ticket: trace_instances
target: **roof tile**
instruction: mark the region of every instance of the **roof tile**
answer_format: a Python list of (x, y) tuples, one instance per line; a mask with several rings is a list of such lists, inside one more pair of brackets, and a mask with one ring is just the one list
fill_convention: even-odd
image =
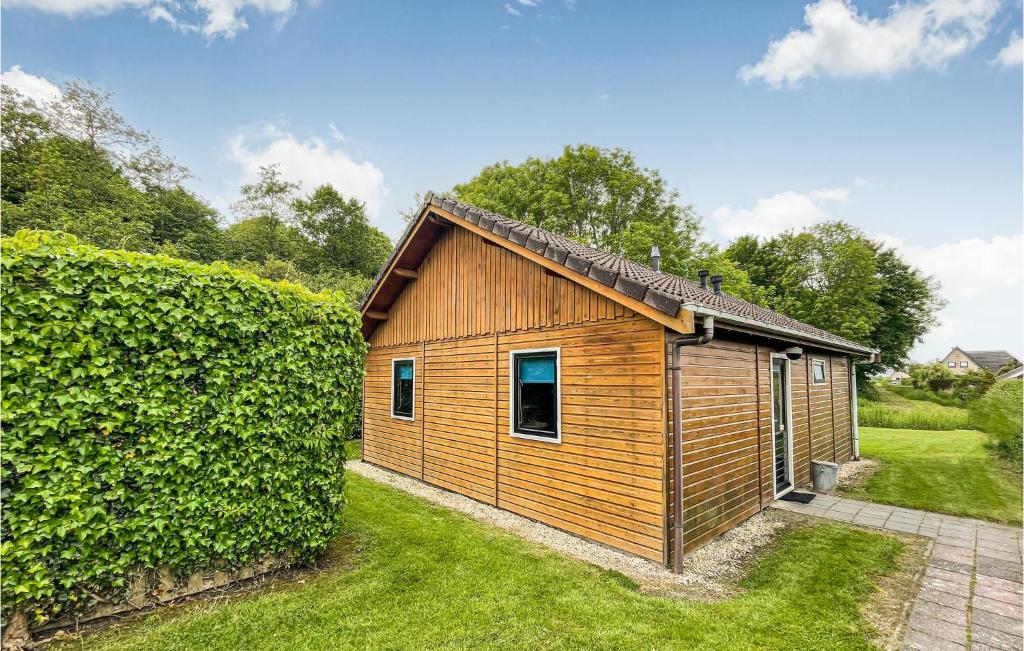
[[(849, 349), (871, 352), (870, 348), (768, 309), (727, 294), (715, 294), (711, 288), (701, 288), (698, 283), (666, 272), (656, 271), (645, 265), (584, 245), (569, 238), (469, 205), (428, 193), (425, 198), (425, 204), (436, 206), (528, 249), (555, 261), (571, 270), (585, 275), (670, 315), (675, 315), (681, 306), (704, 308), (764, 326), (766, 330), (787, 330)], [(374, 287), (379, 283), (404, 241), (412, 232), (411, 223), (375, 282)], [(996, 352), (1010, 356), (1002, 351), (984, 351), (979, 353), (966, 353), (980, 363), (976, 356)], [(372, 289), (364, 301), (369, 299)]]

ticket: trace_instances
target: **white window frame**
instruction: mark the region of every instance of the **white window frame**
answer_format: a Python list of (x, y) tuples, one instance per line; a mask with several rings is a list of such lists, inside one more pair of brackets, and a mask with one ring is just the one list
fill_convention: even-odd
[(965, 368), (969, 367), (969, 363), (966, 361), (960, 361), (959, 363), (959, 367), (961, 368)]
[[(562, 435), (562, 411), (561, 388), (562, 380), (560, 347), (550, 347), (548, 348), (518, 349), (509, 351), (509, 372), (508, 376), (509, 392), (509, 427), (510, 437), (545, 442), (555, 444), (560, 444)], [(517, 432), (515, 424), (515, 400), (516, 372), (515, 359), (516, 355), (540, 353), (551, 353), (555, 353), (555, 368), (556, 380), (555, 384), (556, 414), (556, 437)]]
[[(769, 363), (770, 411), (770, 419), (772, 434), (771, 448), (772, 452), (772, 467), (771, 478), (774, 500), (796, 489), (796, 482), (794, 470), (794, 431), (792, 417), (792, 387), (791, 376), (792, 362), (785, 354), (777, 353), (771, 353)], [(775, 486), (776, 482), (774, 470), (775, 466), (774, 423), (774, 413), (775, 405), (774, 386), (771, 380), (772, 367), (774, 359), (781, 359), (785, 362), (786, 382), (786, 394), (785, 405), (787, 412), (787, 424), (789, 429), (788, 444), (788, 471), (790, 479), (790, 487), (780, 492), (776, 492)]]
[(948, 362), (948, 367), (952, 368), (956, 368), (957, 366), (957, 362), (955, 361), (952, 361)]
[[(404, 357), (402, 358), (392, 358), (390, 364), (391, 385), (389, 398), (390, 404), (390, 412), (391, 418), (396, 419), (410, 421), (415, 421), (416, 389), (416, 357)], [(395, 384), (395, 362), (406, 362), (411, 360), (413, 368), (412, 397), (412, 414), (409, 416), (399, 415), (394, 412), (395, 404), (395, 396), (394, 392)]]
[[(822, 386), (823, 385), (827, 385), (829, 381), (828, 373), (826, 367), (826, 360), (817, 358), (810, 358), (812, 366), (811, 371), (811, 377), (812, 385)], [(814, 377), (814, 365), (821, 365), (822, 369), (823, 380), (819, 382)]]

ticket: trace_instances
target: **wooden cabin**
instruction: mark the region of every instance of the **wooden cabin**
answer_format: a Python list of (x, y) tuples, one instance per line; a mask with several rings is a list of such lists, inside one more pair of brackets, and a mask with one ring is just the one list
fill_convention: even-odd
[[(856, 453), (854, 362), (874, 356), (877, 351), (738, 299), (716, 287), (664, 273), (516, 221), (430, 194), (362, 304), (363, 332), (369, 346), (365, 384), (363, 460), (677, 569), (677, 560), (763, 509), (781, 495), (810, 481), (810, 460), (847, 461)], [(673, 375), (681, 382), (680, 432), (673, 426)], [(678, 340), (679, 364), (673, 372), (673, 349)], [(675, 470), (676, 449), (680, 450), (681, 472)]]

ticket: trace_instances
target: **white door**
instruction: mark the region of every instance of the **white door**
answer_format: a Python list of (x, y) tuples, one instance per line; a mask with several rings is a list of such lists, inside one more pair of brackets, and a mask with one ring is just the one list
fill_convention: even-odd
[(789, 381), (789, 360), (783, 357), (773, 357), (771, 368), (772, 416), (773, 446), (773, 474), (775, 495), (778, 496), (793, 488), (792, 463), (791, 399)]

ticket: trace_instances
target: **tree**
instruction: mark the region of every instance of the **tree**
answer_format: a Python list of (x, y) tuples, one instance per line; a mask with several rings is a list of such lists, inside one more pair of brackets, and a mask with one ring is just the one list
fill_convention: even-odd
[(159, 187), (153, 188), (147, 193), (153, 205), (153, 214), (151, 221), (153, 229), (152, 238), (157, 245), (173, 244), (179, 257), (205, 262), (211, 262), (224, 256), (224, 236), (218, 225), (219, 219), (217, 212), (192, 193), (178, 186), (170, 189)]
[(870, 375), (902, 367), (907, 363), (911, 350), (937, 322), (936, 313), (944, 304), (938, 293), (939, 288), (937, 282), (903, 261), (894, 250), (876, 243), (876, 271), (881, 287), (875, 300), (880, 310), (880, 316), (869, 337), (870, 345), (882, 351), (882, 362), (877, 364), (863, 365), (863, 371)]
[(857, 365), (859, 387), (866, 388), (868, 376), (906, 367), (910, 350), (936, 322), (935, 313), (942, 305), (936, 282), (904, 262), (896, 252), (868, 239), (858, 230), (840, 221), (818, 225), (802, 233), (787, 232), (764, 241), (748, 236), (739, 238), (725, 251), (750, 277), (751, 281), (763, 289), (768, 307), (881, 351), (881, 363)]
[(725, 252), (749, 276), (752, 282), (764, 289), (768, 306), (789, 316), (858, 342), (869, 343), (871, 334), (880, 317), (876, 299), (880, 290), (874, 245), (855, 229), (840, 222), (817, 225), (808, 231), (800, 233), (787, 232), (762, 243), (751, 237), (738, 238)]
[(103, 150), (94, 150), (82, 141), (70, 139), (60, 135), (32, 138), (7, 130), (21, 127), (30, 122), (11, 116), (11, 108), (5, 107), (3, 124), (5, 144), (12, 143), (4, 152), (2, 167), (3, 183), (3, 209), (2, 232), (9, 235), (23, 228), (66, 231), (100, 247), (146, 250), (152, 246), (150, 218), (153, 210), (145, 194), (132, 185), (118, 170)]
[(241, 198), (231, 205), (231, 209), (239, 219), (262, 218), (270, 218), (289, 225), (294, 225), (295, 217), (292, 207), (296, 192), (301, 184), (285, 180), (282, 176), (279, 163), (259, 167), (257, 182), (243, 185), (240, 190)]
[(263, 264), (274, 258), (295, 262), (303, 259), (310, 255), (308, 242), (297, 227), (288, 225), (276, 218), (268, 216), (261, 216), (247, 219), (230, 225), (223, 233), (223, 249), (225, 259), (229, 261), (250, 261)]
[(155, 138), (147, 131), (138, 129), (129, 124), (112, 105), (113, 93), (89, 82), (75, 80), (64, 85), (60, 99), (45, 108), (55, 131), (71, 139), (85, 141), (94, 152), (105, 151), (132, 181), (144, 187), (171, 187), (177, 185), (190, 175), (189, 170), (164, 153)]
[[(701, 228), (692, 207), (679, 205), (677, 192), (669, 190), (657, 171), (640, 168), (631, 154), (619, 149), (608, 150), (588, 145), (566, 146), (560, 157), (544, 160), (532, 157), (516, 167), (505, 162), (487, 167), (469, 182), (454, 186), (453, 192), (460, 200), (569, 237), (587, 245), (621, 255), (636, 252), (626, 250), (628, 239), (646, 239), (660, 238), (664, 256), (693, 243)], [(646, 260), (649, 248), (643, 254)]]
[(652, 244), (659, 245), (664, 271), (695, 278), (697, 269), (707, 268), (724, 276), (727, 291), (748, 300), (758, 300), (760, 296), (745, 274), (713, 245), (701, 240), (702, 230), (701, 222), (692, 206), (680, 204), (678, 193), (670, 189), (657, 171), (640, 167), (630, 153), (620, 149), (604, 149), (585, 144), (565, 147), (561, 156), (549, 159), (529, 158), (519, 166), (503, 162), (486, 167), (474, 178), (453, 188), (452, 195), (459, 200), (568, 237), (587, 245), (648, 264)]
[(3, 87), (2, 134), (2, 167), (3, 233), (10, 234), (21, 228), (63, 230), (97, 246), (147, 251), (164, 251), (200, 260), (211, 260), (218, 256), (216, 212), (177, 183), (188, 171), (163, 154), (151, 136), (130, 126), (111, 106), (111, 94), (81, 82), (70, 82), (58, 101), (41, 105), (23, 97), (13, 89)]
[(346, 199), (331, 186), (325, 184), (317, 188), (307, 197), (295, 200), (292, 207), (301, 231), (315, 246), (311, 249), (312, 257), (306, 261), (306, 270), (313, 273), (337, 270), (347, 270), (371, 278), (377, 274), (393, 248), (390, 239), (382, 232), (369, 224), (363, 203), (355, 199)]

